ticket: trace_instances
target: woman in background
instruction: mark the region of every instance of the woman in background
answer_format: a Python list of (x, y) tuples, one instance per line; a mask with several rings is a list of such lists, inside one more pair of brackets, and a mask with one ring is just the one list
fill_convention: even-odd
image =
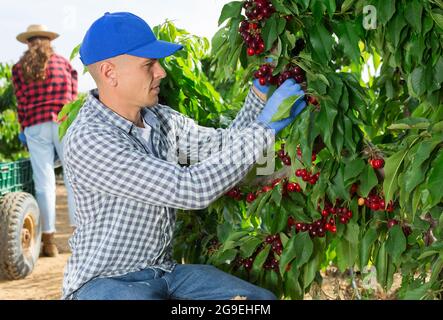
[[(30, 154), (36, 196), (42, 219), (42, 230), (43, 252), (45, 256), (53, 257), (58, 255), (58, 250), (54, 242), (55, 224), (56, 187), (55, 183), (54, 160), (56, 153), (64, 166), (62, 141), (58, 139), (58, 128), (57, 115), (65, 104), (76, 99), (77, 93), (77, 72), (65, 58), (55, 53), (51, 45), (51, 41), (58, 37), (57, 33), (48, 31), (44, 25), (30, 25), (25, 32), (18, 34), (17, 40), (27, 45), (28, 49), (14, 66), (12, 71), (14, 88), (17, 101), (19, 123), (26, 139), (26, 143)], [(71, 227), (75, 228), (74, 214), (75, 210), (73, 194), (65, 175), (64, 181), (68, 194), (68, 206)]]

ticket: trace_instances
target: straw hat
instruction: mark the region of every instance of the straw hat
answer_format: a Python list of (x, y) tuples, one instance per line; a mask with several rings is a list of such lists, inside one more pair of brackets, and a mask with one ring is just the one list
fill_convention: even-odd
[(21, 33), (16, 37), (18, 41), (26, 44), (28, 39), (32, 37), (39, 36), (47, 37), (51, 40), (52, 40), (56, 39), (59, 35), (59, 34), (47, 30), (47, 27), (44, 25), (29, 25), (26, 32)]

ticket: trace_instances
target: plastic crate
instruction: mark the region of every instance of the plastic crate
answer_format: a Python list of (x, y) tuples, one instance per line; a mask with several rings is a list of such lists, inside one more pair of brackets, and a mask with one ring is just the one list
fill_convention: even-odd
[(7, 193), (17, 191), (25, 191), (34, 194), (34, 186), (32, 176), (32, 169), (30, 159), (23, 159), (12, 162), (0, 162), (0, 197)]

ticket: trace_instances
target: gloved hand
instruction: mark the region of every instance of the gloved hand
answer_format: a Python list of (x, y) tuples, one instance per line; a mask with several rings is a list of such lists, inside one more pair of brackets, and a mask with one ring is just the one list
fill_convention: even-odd
[(27, 146), (26, 136), (25, 135), (23, 131), (21, 131), (18, 136), (18, 138), (23, 145), (26, 146)]
[[(257, 116), (257, 121), (267, 125), (274, 130), (276, 134), (279, 132), (291, 123), (301, 111), (305, 108), (306, 104), (304, 97), (304, 92), (299, 85), (292, 78), (286, 80), (272, 95), (267, 102), (261, 113)], [(290, 112), (290, 116), (284, 119), (278, 121), (272, 122), (272, 118), (277, 112), (280, 106), (284, 100), (293, 95), (298, 95), (300, 96), (297, 100), (293, 105)]]

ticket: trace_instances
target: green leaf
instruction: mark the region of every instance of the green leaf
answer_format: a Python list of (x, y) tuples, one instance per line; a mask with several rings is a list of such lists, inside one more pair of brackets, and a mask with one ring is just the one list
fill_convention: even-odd
[(433, 11), (430, 11), (432, 17), (436, 24), (442, 29), (443, 29), (443, 14), (436, 10), (431, 10)]
[(423, 6), (419, 1), (415, 0), (409, 2), (407, 6), (405, 6), (405, 17), (408, 23), (414, 28), (417, 33), (421, 33), (422, 19), (422, 14)]
[(226, 20), (233, 17), (239, 17), (242, 9), (243, 1), (234, 1), (226, 4), (224, 6), (222, 10), (221, 14), (219, 18), (218, 25), (219, 26)]
[(311, 10), (315, 21), (320, 21), (323, 17), (326, 8), (325, 4), (323, 0), (311, 0), (310, 5)]
[(273, 116), (271, 120), (273, 122), (281, 120), (289, 117), (290, 115), (291, 109), (292, 107), (301, 96), (299, 95), (292, 95), (284, 99), (283, 102), (279, 105), (278, 110)]
[(425, 140), (420, 143), (416, 152), (413, 156), (410, 167), (406, 170), (404, 179), (405, 183), (405, 193), (410, 194), (417, 185), (423, 181), (425, 177), (425, 173), (422, 168), (422, 164), (429, 158), (431, 153), (435, 148), (438, 144), (442, 142), (442, 137), (441, 135)]
[(262, 269), (263, 265), (265, 262), (269, 254), (271, 247), (269, 244), (265, 246), (263, 250), (258, 253), (253, 263), (252, 269), (251, 271), (256, 274), (259, 274)]
[(251, 256), (257, 248), (262, 242), (262, 240), (256, 237), (253, 237), (251, 236), (245, 241), (243, 243), (240, 247), (240, 250), (242, 257), (246, 258)]
[(351, 8), (352, 5), (355, 0), (345, 0), (341, 6), (341, 13), (347, 12), (346, 11), (350, 8)]
[(346, 226), (346, 230), (344, 236), (344, 238), (354, 245), (356, 245), (358, 244), (359, 232), (359, 227), (356, 223), (352, 222), (349, 222)]
[(347, 181), (360, 175), (361, 173), (364, 169), (366, 165), (365, 161), (361, 159), (357, 158), (352, 161), (348, 164), (346, 165), (346, 169), (344, 173), (344, 180)]
[(277, 19), (274, 17), (270, 17), (266, 22), (262, 30), (262, 36), (264, 40), (265, 38), (265, 50), (270, 50), (277, 39), (279, 34), (278, 32), (277, 25)]
[(284, 248), (284, 249), (281, 256), (279, 264), (280, 269), (280, 273), (283, 277), (283, 274), (287, 271), (285, 271), (288, 264), (297, 256), (296, 247), (296, 240), (297, 242), (296, 236), (292, 236), (289, 240)]
[[(273, 200), (277, 206), (280, 206), (280, 204), (282, 197), (282, 192), (281, 187), (276, 187), (271, 191), (272, 195), (271, 196)], [(281, 185), (282, 184), (278, 185), (281, 186)]]
[(316, 57), (317, 62), (321, 64), (328, 64), (331, 58), (332, 48), (334, 41), (331, 34), (326, 29), (323, 24), (319, 23), (312, 27), (309, 34), (309, 39), (311, 44), (313, 48), (313, 56)]
[(319, 265), (320, 261), (320, 254), (315, 254), (314, 258), (306, 264), (304, 265), (303, 272), (303, 288), (306, 289), (312, 282), (313, 281), (318, 270)]
[(386, 247), (387, 253), (391, 256), (394, 263), (398, 264), (401, 255), (406, 249), (406, 238), (403, 232), (401, 227), (398, 225), (394, 225), (388, 232), (389, 236), (386, 242)]
[(356, 22), (346, 21), (342, 21), (336, 24), (336, 28), (338, 32), (339, 38), (339, 42), (344, 48), (344, 53), (349, 56), (351, 60), (358, 64), (360, 59), (359, 38), (359, 26)]
[(342, 165), (337, 172), (333, 180), (334, 183), (333, 186), (334, 191), (339, 198), (344, 199), (349, 199), (350, 196), (348, 191), (345, 189), (344, 182), (343, 173), (344, 169)]
[(424, 68), (420, 66), (413, 70), (413, 71), (408, 77), (408, 87), (411, 94), (415, 97), (420, 97), (426, 90), (425, 74), (425, 70)]
[(75, 47), (74, 48), (71, 53), (70, 57), (70, 61), (71, 61), (78, 55), (81, 45), (81, 43), (79, 44)]
[(376, 261), (377, 279), (380, 285), (384, 288), (386, 287), (387, 277), (388, 259), (386, 249), (386, 244), (384, 241), (379, 248), (377, 256)]
[(386, 160), (384, 169), (385, 173), (384, 183), (383, 184), (383, 188), (385, 195), (385, 203), (389, 203), (393, 198), (394, 193), (398, 190), (398, 175), (404, 159), (408, 153), (408, 149), (404, 150), (401, 150), (394, 154)]
[(378, 236), (375, 228), (373, 227), (372, 227), (368, 229), (367, 230), (361, 242), (360, 247), (360, 268), (362, 269), (368, 264), (372, 246)]
[(387, 27), (387, 38), (391, 41), (393, 46), (394, 46), (394, 50), (396, 50), (398, 46), (401, 39), (401, 36), (403, 28), (405, 27), (407, 23), (402, 14), (397, 14), (389, 23)]
[(437, 84), (439, 85), (443, 83), (443, 57), (440, 57), (435, 65), (434, 71), (434, 75), (433, 77), (435, 84)]
[(286, 294), (284, 295), (289, 296), (293, 299), (302, 299), (304, 295), (303, 296), (303, 291), (300, 285), (299, 280), (300, 271), (296, 268), (292, 267), (291, 268), (286, 274), (285, 280), (284, 282)]
[(376, 7), (377, 9), (378, 19), (381, 24), (385, 24), (391, 19), (395, 12), (395, 0), (378, 0), (377, 3)]
[(336, 251), (337, 257), (337, 265), (340, 270), (340, 271), (344, 272), (347, 268), (353, 266), (358, 253), (357, 249), (357, 245), (348, 241), (345, 239), (340, 239), (337, 243)]
[(218, 255), (216, 259), (220, 264), (224, 264), (225, 263), (230, 264), (235, 258), (237, 254), (237, 250), (235, 249), (227, 249), (229, 250), (225, 250)]
[(430, 123), (429, 119), (423, 118), (419, 118), (415, 117), (417, 118), (408, 118), (402, 119), (392, 124), (388, 127), (388, 129), (395, 130), (418, 129), (426, 129), (429, 127)]
[(336, 1), (334, 0), (326, 0), (325, 3), (327, 10), (329, 14), (329, 17), (332, 18), (334, 13), (336, 10)]
[(412, 289), (406, 291), (404, 298), (404, 300), (422, 300), (427, 294), (431, 286), (431, 283), (428, 282), (416, 288)]
[(300, 232), (293, 237), (294, 245), (294, 249), (296, 258), (295, 263), (295, 267), (298, 268), (307, 262), (311, 256), (313, 252), (313, 243), (310, 237), (308, 232)]
[(365, 165), (365, 167), (360, 175), (359, 180), (360, 180), (359, 191), (362, 197), (367, 197), (369, 193), (372, 189), (374, 187), (378, 184), (378, 180), (373, 168), (368, 165)]
[(430, 193), (430, 206), (432, 207), (439, 203), (443, 196), (443, 190), (442, 186), (443, 176), (443, 151), (442, 149), (433, 161), (431, 167), (428, 177), (427, 183), (427, 187)]

